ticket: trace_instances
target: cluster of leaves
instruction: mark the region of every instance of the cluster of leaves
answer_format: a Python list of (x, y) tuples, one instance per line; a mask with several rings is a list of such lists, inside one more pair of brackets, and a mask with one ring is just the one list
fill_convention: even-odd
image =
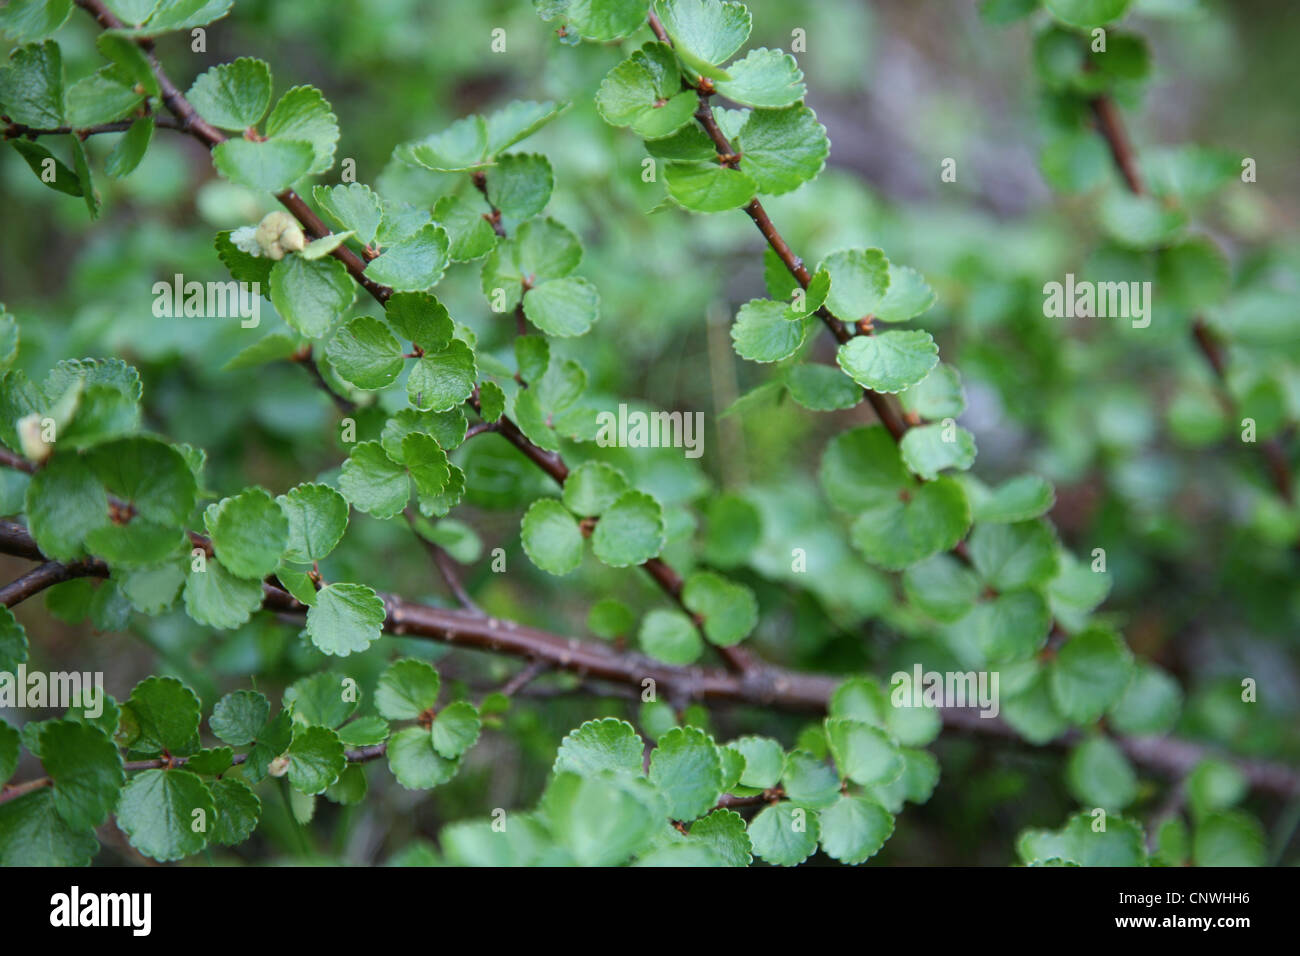
[[(255, 222), (217, 231), (214, 251), (233, 279), (266, 291), (276, 325), (232, 358), (228, 370), (307, 361), (357, 414), (342, 465), (278, 494), (256, 485), (224, 497), (210, 489), (205, 453), (142, 429), (140, 374), (121, 360), (61, 360), (38, 384), (24, 372), (16, 320), (0, 314), (0, 441), (29, 465), (0, 482), (0, 512), (21, 517), (45, 557), (96, 571), (50, 589), (47, 603), (62, 619), (117, 630), (134, 614), (160, 617), (181, 609), (198, 627), (237, 632), (275, 591), (288, 592), (305, 618), (300, 644), (315, 662), (386, 655), (387, 599), (355, 573), (330, 581), (336, 551), (356, 524), (407, 521), (436, 544), (458, 540), (452, 510), (466, 503), (522, 510), (519, 543), (535, 568), (559, 578), (580, 570), (590, 537), (594, 572), (643, 566), (690, 542), (694, 522), (668, 481), (641, 488), (643, 475), (597, 456), (599, 395), (572, 345), (599, 321), (602, 303), (577, 233), (547, 212), (557, 178), (546, 155), (511, 150), (566, 112), (567, 103), (517, 101), (396, 147), (383, 181), (305, 185), (333, 168), (340, 124), (320, 90), (295, 85), (275, 100), (267, 63), (244, 57), (202, 72), (184, 97), (213, 130), (212, 165), (229, 184), (262, 194), (305, 196), (338, 232), (268, 248)], [(701, 563), (684, 576), (677, 607), (636, 612), (612, 597), (593, 606), (588, 628), (605, 639), (636, 637), (648, 657), (682, 667), (749, 638), (760, 624), (754, 577), (807, 587), (828, 614), (855, 625), (874, 613), (931, 644), (954, 669), (998, 671), (1004, 720), (1031, 744), (1077, 731), (1065, 783), (1084, 811), (1057, 831), (1027, 830), (1016, 847), (1026, 865), (1260, 862), (1259, 823), (1239, 808), (1246, 785), (1231, 765), (1206, 761), (1188, 782), (1192, 829), (1179, 817), (1162, 823), (1151, 855), (1141, 825), (1118, 816), (1139, 800), (1138, 775), (1113, 734), (1165, 734), (1181, 719), (1183, 694), (1169, 673), (1133, 655), (1111, 621), (1094, 614), (1111, 589), (1107, 574), (1068, 551), (1044, 517), (1056, 499), (1051, 482), (1026, 472), (989, 486), (969, 473), (976, 459), (962, 378), (926, 327), (937, 296), (921, 273), (870, 247), (832, 249), (802, 281), (774, 250), (765, 255), (766, 297), (744, 303), (730, 328), (735, 353), (771, 372), (729, 412), (743, 418), (787, 395), (806, 412), (843, 412), (869, 399), (898, 403), (908, 422), (900, 438), (883, 424), (846, 429), (825, 444), (818, 474), (829, 517), (809, 484), (776, 506), (757, 489), (708, 501)], [(216, 700), (207, 725), (220, 744), (203, 746), (199, 695), (174, 677), (150, 677), (94, 720), (76, 707), (63, 719), (0, 727), (0, 784), (15, 771), (20, 745), (44, 763), (48, 784), (0, 804), (0, 862), (87, 863), (97, 850), (93, 831), (111, 815), (141, 853), (165, 861), (248, 840), (261, 816), (256, 786), (284, 777), (295, 817), (310, 820), (317, 796), (352, 805), (366, 796), (365, 761), (383, 754), (398, 785), (423, 791), (452, 781), (483, 728), (496, 726), (507, 704), (496, 694), (475, 705), (462, 693), (440, 708), (440, 674), (425, 660), (401, 658), (375, 675), (372, 713), (352, 678), (326, 668), (290, 683), (274, 718), (266, 695), (241, 689)], [(788, 752), (777, 739), (746, 735), (724, 745), (661, 700), (640, 708), (642, 735), (619, 718), (589, 721), (564, 738), (536, 811), (445, 828), (443, 855), (458, 864), (799, 864), (819, 849), (840, 863), (861, 864), (882, 849), (906, 803), (926, 803), (938, 782), (936, 710), (897, 705), (874, 678), (850, 677)], [(667, 212), (730, 213), (814, 183), (830, 150), (793, 55), (766, 47), (748, 50), (750, 11), (732, 0), (537, 0), (568, 43), (620, 41), (621, 58), (593, 92), (600, 118), (641, 138)], [(84, 146), (71, 134), (72, 164), (43, 177), (50, 154), (34, 136), (130, 121), (104, 167), (110, 177), (126, 176), (145, 159), (163, 103), (157, 76), (137, 39), (209, 23), (228, 12), (229, 0), (105, 3), (126, 26), (99, 35), (104, 66), (66, 87), (57, 32), (72, 6), (65, 0), (10, 4), (0, 25), (19, 45), (0, 72), (0, 112), (34, 133), (13, 143), (45, 184), (99, 207)], [(1036, 40), (1036, 61), (1054, 97), (1059, 125), (1044, 151), (1044, 169), (1071, 190), (1089, 189), (1108, 159), (1085, 114), (1097, 95), (1126, 95), (1148, 68), (1141, 39), (1112, 30), (1109, 54), (1089, 55), (1086, 31), (1124, 14), (1128, 0), (1045, 0), (1051, 17)], [(1224, 164), (1202, 153), (1171, 155), (1154, 196), (1109, 192), (1100, 217), (1113, 242), (1155, 270), (1188, 313), (1227, 291), (1227, 261), (1202, 237), (1185, 238), (1180, 201), (1223, 182)], [(495, 476), (513, 468), (467, 446), (472, 416), (479, 431), (515, 429), (535, 454), (567, 455), (560, 495), (495, 491)], [(440, 286), (475, 270), (482, 313), (514, 315), (519, 336), (482, 342)], [(1244, 344), (1270, 345), (1275, 313), (1254, 302), (1222, 311), (1215, 327)], [(7, 610), (0, 620), (0, 672), (29, 659), (25, 629)], [(834, 365), (813, 360), (821, 323), (839, 331)], [(1239, 398), (1270, 392), (1262, 363), (1234, 385)], [(995, 20), (1033, 13), (1036, 2), (984, 3)], [(810, 541), (808, 574), (790, 571), (790, 540)]]
[[(720, 745), (702, 729), (643, 713), (644, 722), (658, 734), (651, 750), (628, 722), (614, 718), (586, 722), (563, 739), (537, 810), (516, 817), (454, 824), (443, 831), (442, 843), (449, 860), (461, 865), (617, 865), (633, 861), (644, 866), (746, 866), (755, 857), (775, 865), (797, 865), (821, 848), (831, 858), (847, 864), (861, 864), (876, 854), (892, 834), (895, 816), (906, 802), (926, 803), (939, 777), (938, 761), (921, 748), (939, 733), (939, 718), (933, 710), (890, 708), (880, 687), (870, 679), (854, 679), (843, 685), (830, 702), (827, 719), (808, 727), (788, 753), (773, 738), (751, 735)], [(756, 804), (762, 807), (748, 822), (732, 807)]]

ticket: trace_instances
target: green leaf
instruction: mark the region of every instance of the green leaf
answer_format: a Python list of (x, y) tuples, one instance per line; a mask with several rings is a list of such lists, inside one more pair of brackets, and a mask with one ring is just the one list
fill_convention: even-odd
[(583, 554), (583, 537), (576, 521), (565, 507), (553, 498), (541, 498), (534, 502), (523, 517), (521, 525), (521, 539), (524, 550), (534, 565), (548, 573), (561, 576), (576, 570), (581, 563)]
[(765, 790), (776, 786), (782, 775), (785, 758), (779, 743), (771, 738), (751, 735), (739, 738), (729, 745), (743, 757), (744, 766), (739, 778), (739, 784), (747, 788), (758, 790)]
[(232, 137), (220, 143), (213, 150), (213, 164), (221, 175), (233, 183), (266, 192), (279, 193), (310, 172), (316, 160), (312, 145), (305, 141), (272, 139), (256, 141)]
[(286, 560), (304, 563), (314, 562), (325, 558), (341, 540), (348, 523), (348, 505), (343, 496), (327, 485), (316, 483), (303, 483), (275, 499), (288, 520), (288, 535), (284, 556)]
[(218, 738), (234, 747), (252, 743), (266, 723), (270, 709), (269, 700), (259, 692), (248, 690), (237, 690), (222, 697), (214, 707), (208, 726)]
[(67, 19), (73, 7), (72, 0), (13, 0), (0, 11), (0, 29), (11, 41), (20, 42), (43, 39), (58, 30)]
[(894, 831), (894, 817), (881, 805), (864, 797), (855, 797), (844, 795), (834, 804), (818, 814), (821, 846), (828, 856), (841, 862), (852, 865), (863, 863), (878, 852)]
[(406, 464), (403, 454), (403, 442), (407, 436), (414, 433), (430, 435), (443, 449), (455, 449), (463, 440), (468, 427), (464, 412), (459, 407), (443, 412), (423, 412), (406, 407), (386, 422), (381, 435), (381, 443), (391, 459), (398, 464)]
[(729, 79), (728, 73), (716, 68), (734, 55), (750, 36), (751, 15), (743, 3), (717, 0), (656, 0), (655, 7), (674, 48), (684, 64), (696, 72), (717, 79)]
[(65, 106), (69, 126), (83, 128), (114, 121), (135, 110), (143, 100), (143, 96), (135, 91), (128, 78), (116, 67), (110, 65), (72, 84), (66, 91)]
[(15, 123), (35, 128), (54, 128), (64, 124), (64, 85), (61, 52), (58, 44), (49, 39), (40, 44), (29, 44), (12, 50), (7, 63), (0, 67), (0, 103), (4, 104), (5, 114)]
[(792, 866), (800, 864), (815, 852), (820, 833), (818, 813), (798, 806), (788, 800), (767, 807), (751, 820), (748, 830), (754, 854), (771, 864), (783, 866)]
[(223, 129), (242, 131), (254, 126), (261, 121), (270, 105), (271, 89), (271, 70), (265, 62), (254, 58), (242, 57), (232, 62), (216, 66), (201, 74), (190, 87), (186, 97), (202, 117), (210, 123)]
[(186, 540), (182, 531), (174, 527), (160, 526), (139, 517), (126, 524), (108, 524), (95, 529), (86, 535), (85, 546), (90, 553), (103, 559), (114, 569), (135, 569), (157, 565), (176, 553)]
[(802, 100), (806, 93), (803, 75), (793, 56), (778, 50), (759, 48), (750, 51), (745, 57), (732, 64), (728, 70), (731, 78), (715, 84), (719, 93), (734, 102), (753, 107), (771, 109), (789, 106)]
[(641, 847), (661, 821), (655, 810), (650, 794), (644, 793), (637, 783), (648, 789), (649, 784), (618, 777), (598, 778), (560, 772), (553, 777), (541, 799), (541, 810), (555, 839), (580, 866), (608, 866), (623, 863)]
[(596, 286), (584, 278), (571, 276), (544, 282), (528, 291), (523, 295), (524, 315), (541, 331), (557, 337), (571, 337), (585, 334), (599, 317), (600, 299)]
[(734, 209), (748, 204), (759, 190), (758, 183), (745, 172), (710, 162), (672, 162), (665, 167), (664, 174), (669, 194), (685, 208), (698, 212), (718, 212)]
[(628, 487), (626, 476), (618, 469), (604, 462), (588, 461), (572, 469), (566, 479), (563, 490), (563, 500), (566, 507), (575, 514), (586, 516), (598, 516), (611, 506)]
[(1000, 663), (1026, 659), (1043, 648), (1051, 626), (1051, 614), (1045, 601), (1037, 591), (1019, 590), (1000, 594), (991, 600), (978, 603), (972, 610), (947, 630), (947, 643), (954, 652), (971, 664)]
[(661, 736), (650, 760), (649, 779), (668, 799), (669, 815), (673, 820), (684, 821), (694, 820), (711, 810), (722, 793), (722, 767), (717, 747), (707, 733), (692, 727), (671, 729)]
[(450, 260), (450, 237), (442, 226), (430, 223), (423, 226), (411, 235), (386, 247), (380, 256), (369, 263), (365, 269), (365, 277), (396, 290), (419, 291), (435, 285), (440, 281)]
[(218, 559), (223, 566), (237, 576), (259, 580), (274, 571), (287, 545), (290, 522), (277, 501), (262, 488), (249, 488), (240, 494), (209, 506), (205, 512), (204, 521)]
[(649, 612), (643, 620), (637, 638), (643, 651), (652, 658), (673, 665), (684, 666), (694, 663), (703, 652), (704, 644), (692, 620), (680, 611), (665, 609), (656, 609)]
[(105, 163), (105, 171), (111, 178), (123, 178), (135, 170), (143, 159), (151, 142), (155, 127), (154, 117), (143, 117), (135, 120), (113, 149)]
[(592, 535), (593, 550), (597, 558), (611, 567), (626, 567), (641, 564), (658, 555), (664, 544), (664, 522), (662, 509), (658, 501), (646, 493), (634, 489), (623, 492), (603, 513)]
[(326, 172), (331, 168), (339, 134), (338, 122), (329, 103), (317, 88), (309, 86), (298, 86), (290, 89), (283, 94), (267, 119), (266, 130), (268, 138), (273, 141), (305, 142), (312, 148), (314, 159), (307, 173), (314, 175)]
[(1176, 723), (1182, 706), (1182, 692), (1178, 683), (1171, 675), (1150, 663), (1139, 663), (1135, 667), (1131, 678), (1123, 693), (1108, 712), (1108, 722), (1117, 731), (1124, 734), (1141, 735), (1167, 733)]
[(100, 845), (92, 832), (74, 829), (67, 824), (55, 809), (53, 793), (47, 787), (0, 805), (0, 866), (8, 867), (27, 866), (87, 866), (98, 851)]
[[(13, 139), (13, 145), (42, 183), (55, 191), (78, 197), (83, 196), (84, 190), (79, 177), (71, 168), (53, 156), (51, 152), (40, 144), (22, 139)], [(49, 177), (47, 170), (53, 169), (53, 176)]]
[(938, 363), (938, 349), (930, 333), (918, 330), (908, 330), (856, 336), (840, 347), (837, 353), (837, 361), (841, 368), (863, 387), (882, 393), (897, 393), (923, 380)]
[(300, 679), (286, 689), (284, 696), (285, 707), (289, 710), (295, 726), (321, 726), (333, 729), (351, 717), (358, 705), (355, 693), (350, 692), (349, 679), (330, 672), (321, 672)]
[(738, 643), (751, 633), (758, 621), (758, 603), (752, 591), (748, 587), (729, 581), (713, 572), (701, 571), (692, 574), (685, 582), (682, 593), (683, 604), (692, 612), (702, 616), (705, 634), (711, 643), (721, 646), (730, 646)]
[(889, 433), (880, 425), (856, 428), (837, 435), (828, 445), (822, 460), (819, 477), (828, 498), (837, 509), (852, 513), (885, 505), (898, 499), (900, 491), (911, 488), (915, 483), (905, 469), (898, 449)]
[(413, 364), (407, 380), (408, 399), (415, 408), (423, 410), (446, 411), (464, 402), (472, 394), (477, 372), (474, 353), (464, 341), (454, 338), (445, 348), (435, 353), (426, 353)]
[(803, 407), (816, 411), (833, 411), (855, 407), (862, 399), (862, 391), (838, 368), (816, 363), (804, 363), (792, 366), (786, 376), (785, 383), (795, 401)]
[(715, 811), (693, 823), (689, 830), (689, 841), (703, 844), (726, 865), (734, 867), (747, 867), (752, 861), (752, 847), (743, 818), (733, 810), (723, 809)]
[(446, 759), (435, 750), (429, 730), (417, 726), (406, 728), (398, 732), (390, 739), (387, 750), (388, 763), (391, 771), (400, 785), (409, 790), (430, 789), (452, 780), (459, 767), (459, 761)]
[(347, 765), (343, 744), (333, 730), (319, 726), (295, 727), (292, 741), (286, 753), (289, 759), (287, 775), (291, 785), (300, 792), (307, 795), (319, 794), (336, 781)]
[(499, 420), (504, 412), (506, 397), (500, 386), (493, 381), (487, 380), (480, 384), (479, 406), (481, 417), (487, 422), (495, 422)]
[(542, 12), (543, 19), (558, 15), (564, 18), (567, 33), (573, 33), (585, 39), (603, 42), (620, 38), (632, 32), (644, 23), (648, 8), (648, 0), (558, 0), (553, 13)]
[(263, 588), (260, 580), (242, 578), (235, 576), (214, 559), (207, 559), (203, 570), (191, 569), (186, 580), (183, 596), (187, 613), (196, 622), (202, 625), (220, 629), (232, 629), (244, 624), (263, 604)]
[(438, 200), (433, 209), (433, 218), (447, 230), (450, 241), (449, 251), (453, 261), (468, 261), (487, 254), (495, 247), (498, 238), (489, 219), (491, 213), (485, 199), (475, 190), (469, 190), (459, 195), (447, 195)]
[(1003, 719), (1030, 743), (1044, 744), (1060, 736), (1068, 728), (1068, 723), (1059, 713), (1052, 698), (1047, 670), (1040, 670), (1021, 688), (1014, 693), (1004, 695), (1002, 710)]
[(389, 736), (389, 724), (380, 717), (372, 715), (365, 715), (336, 729), (344, 745), (348, 747), (362, 747), (375, 745), (382, 742)]
[(866, 786), (886, 784), (898, 778), (905, 766), (897, 746), (885, 732), (862, 721), (846, 718), (828, 718), (825, 723), (829, 746), (841, 774), (855, 783)]
[(354, 301), (355, 286), (343, 263), (331, 257), (315, 260), (308, 260), (296, 255), (288, 255), (273, 266), (269, 282), (270, 298), (278, 313), (290, 326), (303, 335), (313, 339), (323, 337)]
[[(0, 719), (0, 786), (8, 781), (17, 767), (20, 754), (20, 737), (19, 732)], [(12, 672), (13, 668), (7, 664), (2, 664), (6, 670)]]
[(455, 172), (475, 169), (487, 163), (488, 143), (487, 125), (481, 116), (473, 115), (455, 121), (446, 130), (433, 134), (418, 142), (399, 147), (396, 154), (404, 160), (439, 172)]
[(761, 193), (777, 195), (788, 192), (815, 178), (821, 170), (829, 153), (830, 145), (825, 129), (811, 109), (800, 104), (780, 109), (753, 110), (733, 144), (743, 157), (741, 167), (753, 180)]
[(1267, 854), (1265, 835), (1258, 821), (1242, 811), (1230, 811), (1211, 815), (1199, 823), (1195, 829), (1192, 854), (1194, 865), (1214, 867), (1241, 866), (1266, 866)]
[(328, 585), (317, 592), (316, 603), (308, 609), (306, 620), (306, 633), (314, 645), (326, 654), (344, 656), (367, 649), (381, 634), (386, 615), (384, 602), (372, 588), (358, 584), (344, 583)]
[(920, 315), (929, 309), (935, 301), (935, 295), (923, 277), (915, 270), (908, 267), (891, 264), (889, 266), (889, 288), (884, 300), (879, 306), (875, 314), (876, 319), (887, 322), (903, 322)]
[(1044, 521), (1036, 520), (1012, 524), (977, 525), (971, 535), (969, 546), (972, 562), (976, 569), (993, 588), (1002, 591), (1046, 584), (1057, 572), (1056, 539), (1050, 526)]
[(1135, 800), (1139, 789), (1137, 776), (1120, 748), (1106, 736), (1091, 736), (1074, 749), (1067, 764), (1066, 778), (1072, 794), (1084, 807), (1101, 807), (1111, 813), (1121, 811)]
[(313, 197), (324, 213), (345, 230), (351, 231), (362, 245), (369, 246), (374, 242), (380, 226), (382, 211), (379, 197), (366, 185), (356, 182), (329, 187), (321, 185), (313, 188)]
[(635, 618), (630, 608), (617, 599), (611, 598), (604, 598), (592, 605), (588, 615), (587, 623), (588, 629), (598, 636), (607, 639), (614, 639), (628, 635), (635, 623)]
[(327, 346), (326, 355), (339, 376), (358, 388), (371, 390), (383, 388), (395, 381), (405, 365), (402, 346), (382, 321), (368, 316), (363, 316), (352, 320), (338, 331)]
[(429, 663), (413, 658), (408, 658), (394, 662), (388, 667), (380, 678), (376, 692), (376, 707), (381, 715), (390, 720), (415, 719), (435, 705), (438, 697), (440, 682), (437, 671)]
[(967, 470), (973, 465), (976, 454), (974, 438), (969, 431), (956, 425), (942, 424), (932, 424), (910, 428), (904, 435), (900, 443), (900, 450), (904, 460), (910, 470), (923, 479), (932, 480), (945, 469)]
[(907, 568), (903, 577), (904, 590), (910, 602), (937, 620), (949, 623), (963, 617), (972, 607), (982, 588), (978, 576), (964, 564), (948, 554), (937, 554)]
[(1044, 0), (1045, 6), (1059, 20), (1072, 26), (1084, 28), (1100, 27), (1120, 18), (1125, 14), (1132, 0)]
[(477, 741), (481, 726), (481, 722), (476, 708), (467, 701), (458, 701), (449, 705), (438, 713), (432, 725), (432, 747), (443, 757), (450, 760), (458, 758), (468, 750)]
[(586, 721), (561, 741), (552, 770), (555, 775), (567, 772), (587, 776), (594, 776), (606, 771), (618, 774), (637, 776), (641, 775), (644, 744), (630, 723), (614, 718)]
[(182, 752), (199, 731), (200, 707), (198, 698), (192, 690), (177, 679), (169, 677), (150, 677), (137, 684), (128, 699), (122, 706), (124, 723), (133, 729), (129, 742), (131, 749), (143, 753)]
[(1157, 198), (1147, 195), (1139, 196), (1116, 189), (1103, 200), (1099, 214), (1100, 222), (1109, 235), (1121, 244), (1138, 249), (1149, 249), (1168, 243), (1187, 222), (1187, 211), (1177, 207), (1167, 207)]
[(1250, 786), (1244, 774), (1231, 764), (1216, 759), (1202, 759), (1187, 776), (1184, 786), (1187, 800), (1193, 817), (1199, 820), (1216, 811), (1230, 809), (1248, 794)]
[(891, 570), (901, 570), (936, 553), (951, 549), (963, 538), (970, 525), (969, 508), (960, 485), (948, 478), (940, 478), (909, 492), (906, 499), (885, 500), (864, 510), (853, 524), (851, 531), (853, 544), (869, 561)]
[(1060, 832), (1036, 830), (1027, 831), (1021, 835), (1016, 848), (1026, 863), (1041, 862), (1051, 858), (1057, 858), (1083, 866), (1142, 866), (1146, 861), (1143, 832), (1139, 825), (1115, 815), (1108, 816), (1102, 829), (1096, 829), (1101, 820), (1095, 821), (1091, 813), (1080, 813), (1071, 818)]
[(1131, 677), (1133, 666), (1131, 654), (1117, 634), (1102, 628), (1091, 628), (1074, 636), (1062, 646), (1050, 669), (1050, 687), (1054, 702), (1061, 714), (1076, 724), (1086, 724), (1096, 720), (1122, 695)]
[(762, 363), (777, 362), (789, 357), (799, 350), (805, 342), (811, 320), (789, 318), (785, 304), (776, 300), (754, 299), (742, 306), (730, 332), (736, 352), (743, 358)]
[(913, 413), (922, 419), (934, 420), (960, 416), (965, 409), (966, 400), (959, 373), (951, 366), (939, 363), (919, 383), (904, 390), (899, 396), (904, 411)]
[(652, 42), (633, 52), (630, 58), (619, 64), (604, 78), (596, 97), (596, 108), (604, 120), (614, 126), (630, 126), (637, 135), (648, 140), (661, 139), (670, 135), (691, 121), (700, 101), (695, 93), (681, 88), (680, 75), (672, 50), (665, 44)]
[(103, 823), (116, 806), (119, 792), (125, 781), (121, 757), (111, 739), (95, 727), (75, 721), (65, 720), (48, 723), (41, 732), (41, 760), (52, 781), (55, 811), (74, 829), (89, 829)]
[(261, 813), (261, 801), (248, 785), (238, 778), (226, 777), (211, 781), (208, 785), (216, 810), (216, 819), (209, 834), (209, 841), (219, 845), (232, 846), (244, 842), (255, 829)]
[(357, 443), (343, 465), (338, 484), (343, 495), (353, 507), (379, 518), (388, 518), (401, 512), (409, 499), (410, 489), (407, 475), (403, 466), (390, 458), (379, 440)]
[(553, 175), (549, 160), (542, 154), (511, 154), (500, 158), (497, 163), (487, 171), (485, 185), (488, 201), (505, 216), (522, 220), (540, 214), (549, 200), (553, 187)]
[(826, 305), (833, 314), (849, 323), (875, 314), (886, 303), (891, 279), (891, 265), (879, 248), (841, 250), (828, 255), (819, 266), (819, 271), (824, 271), (830, 276), (830, 289), (826, 298)]
[(841, 796), (840, 780), (833, 767), (808, 751), (797, 750), (790, 753), (786, 759), (781, 781), (786, 795), (796, 804), (813, 809), (825, 808), (837, 802)]
[(82, 458), (56, 455), (40, 470), (34, 474), (26, 492), (25, 511), (30, 532), (43, 554), (52, 560), (69, 561), (82, 554), (85, 537), (90, 531), (109, 524), (107, 495), (102, 485)]
[(127, 836), (131, 845), (145, 855), (162, 862), (180, 859), (203, 849), (207, 842), (206, 832), (196, 832), (193, 826), (200, 818), (211, 824), (215, 818), (216, 808), (211, 792), (200, 778), (182, 769), (167, 770), (150, 769), (133, 776), (122, 791), (116, 814), (117, 824)]
[(1051, 483), (1037, 475), (1028, 474), (1013, 477), (992, 490), (973, 480), (964, 481), (974, 520), (983, 525), (1020, 522), (1038, 517), (1050, 510), (1055, 500), (1054, 490)]
[(432, 294), (421, 292), (400, 292), (391, 296), (385, 305), (386, 317), (399, 335), (429, 352), (436, 352), (443, 349), (453, 341), (454, 325), (444, 305)]

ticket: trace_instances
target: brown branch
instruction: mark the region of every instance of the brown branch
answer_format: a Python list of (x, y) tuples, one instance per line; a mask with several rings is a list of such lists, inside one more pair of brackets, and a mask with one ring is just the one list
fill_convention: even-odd
[[(1113, 160), (1129, 191), (1138, 196), (1146, 195), (1146, 189), (1138, 168), (1137, 156), (1125, 129), (1121, 114), (1112, 99), (1105, 94), (1089, 100), (1098, 128), (1108, 147)], [(1195, 316), (1192, 330), (1193, 340), (1224, 389), (1224, 403), (1230, 413), (1235, 415), (1235, 405), (1226, 389), (1227, 360), (1223, 348), (1202, 316)], [(1286, 453), (1278, 441), (1271, 439), (1260, 444), (1260, 453), (1264, 459), (1270, 481), (1283, 500), (1289, 504), (1294, 502), (1294, 494), (1291, 467)]]
[[(3, 139), (23, 138), (34, 139), (40, 136), (53, 135), (75, 135), (83, 139), (87, 136), (127, 131), (138, 119), (145, 117), (130, 118), (83, 127), (64, 126), (47, 128), (36, 128), (17, 123), (8, 123), (3, 130)], [(154, 117), (156, 127), (160, 128), (179, 129), (179, 123), (168, 116)]]
[[(171, 769), (184, 766), (192, 757), (164, 757), (124, 762), (123, 769), (127, 772), (135, 772), (152, 769)], [(53, 780), (47, 776), (0, 788), (0, 804), (16, 799), (28, 793), (53, 785)], [(377, 759), (386, 753), (386, 742), (344, 752), (349, 763), (362, 763)], [(248, 753), (234, 755), (231, 766), (237, 766), (248, 760)]]
[(328, 396), (342, 414), (349, 415), (357, 410), (357, 403), (338, 393), (328, 382), (314, 359), (312, 347), (308, 346), (290, 356), (290, 361), (300, 365), (307, 371), (316, 386)]
[[(203, 119), (169, 78), (154, 54), (150, 40), (143, 40), (139, 43), (148, 55), (151, 67), (159, 83), (164, 104), (177, 117), (179, 130), (191, 134), (210, 149), (225, 140), (226, 136)], [(559, 455), (542, 449), (529, 440), (510, 419), (503, 416), (496, 424), (496, 430), (562, 486), (570, 471)], [(343, 262), (354, 279), (382, 305), (394, 291), (390, 288), (376, 283), (364, 275), (365, 263), (346, 246), (340, 245), (331, 253)], [(276, 197), (315, 239), (329, 234), (328, 228), (296, 193), (287, 189)], [(76, 0), (77, 4), (92, 14), (100, 24), (110, 28), (121, 25), (101, 0)], [(747, 652), (734, 649), (723, 653), (730, 666), (740, 668), (752, 665)], [(341, 409), (349, 410), (323, 379), (313, 361), (307, 361), (303, 363), (317, 378), (319, 383)], [(486, 198), (486, 178), (475, 174), (473, 182)], [(499, 211), (492, 207), (498, 235), (506, 235), (500, 224)], [(476, 395), (471, 402), (476, 411), (481, 411)], [(651, 571), (657, 582), (661, 578)]]
[[(394, 595), (380, 594), (387, 611), (384, 630), (393, 635), (427, 638), (455, 646), (518, 657), (543, 666), (631, 688), (644, 688), (647, 680), (670, 695), (687, 700), (736, 703), (798, 713), (823, 713), (831, 694), (845, 678), (831, 675), (799, 672), (764, 663), (745, 673), (666, 665), (640, 654), (620, 651), (609, 645), (583, 641), (504, 620), (410, 602)], [(1116, 740), (1134, 762), (1175, 779), (1216, 751), (1200, 744), (1171, 737), (1120, 738)], [(1278, 763), (1231, 758), (1254, 788), (1284, 796), (1300, 794), (1300, 772)], [(985, 718), (970, 709), (944, 708), (941, 715), (947, 727), (1024, 743), (1017, 733), (1001, 720)], [(0, 522), (0, 553), (29, 557), (37, 548), (24, 528), (8, 522)], [(308, 610), (283, 589), (264, 583), (264, 609), (297, 618)], [(76, 576), (108, 576), (109, 570), (104, 562), (91, 558), (75, 564)], [(1070, 746), (1079, 739), (1079, 731), (1069, 731), (1052, 743), (1057, 746)]]
[(412, 531), (428, 553), (449, 591), (463, 609), (479, 616), (485, 616), (483, 611), (474, 601), (460, 580), (459, 575), (449, 554), (439, 545), (423, 536), (416, 527), (416, 516), (414, 511), (408, 507), (405, 514)]
[(0, 588), (0, 603), (6, 608), (11, 608), (50, 587), (62, 582), (81, 576), (76, 566), (50, 561), (39, 566)]
[[(802, 288), (807, 289), (812, 278), (801, 258), (797, 256), (771, 220), (761, 202), (756, 198), (742, 208), (759, 230), (768, 244)], [(715, 120), (710, 103), (711, 89), (694, 86), (683, 78), (683, 87), (696, 90), (700, 103), (693, 116), (711, 139), (720, 161), (727, 165), (735, 165), (738, 155)], [(897, 412), (886, 396), (864, 387), (863, 392), (878, 418), (897, 442), (910, 426)], [(823, 305), (815, 313), (841, 345), (855, 336), (849, 325)], [(652, 10), (648, 16), (648, 23), (658, 39), (671, 45), (671, 41), (656, 14)]]

